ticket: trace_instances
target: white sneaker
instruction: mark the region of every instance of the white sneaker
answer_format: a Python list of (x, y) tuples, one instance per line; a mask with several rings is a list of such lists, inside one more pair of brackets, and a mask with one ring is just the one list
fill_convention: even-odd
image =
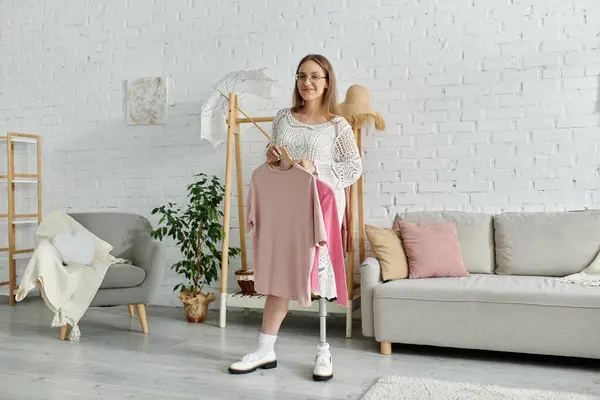
[(315, 365), (313, 371), (313, 380), (318, 381), (327, 381), (333, 377), (332, 360), (331, 354), (328, 350), (327, 352), (319, 352), (315, 359)]
[(264, 369), (272, 369), (277, 367), (276, 353), (270, 352), (261, 358), (257, 358), (253, 353), (245, 355), (242, 360), (232, 364), (229, 368), (229, 372), (232, 374), (245, 374), (250, 373), (254, 371), (259, 368)]

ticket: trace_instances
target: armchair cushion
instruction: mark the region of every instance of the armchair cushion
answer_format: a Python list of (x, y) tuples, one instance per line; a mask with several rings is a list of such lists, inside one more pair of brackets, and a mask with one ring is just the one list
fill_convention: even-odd
[(131, 264), (113, 264), (108, 270), (102, 283), (99, 289), (105, 289), (128, 288), (138, 286), (146, 279), (146, 272), (141, 268)]
[(94, 240), (93, 236), (85, 232), (81, 231), (73, 234), (68, 232), (61, 232), (57, 233), (53, 240), (53, 244), (61, 256), (64, 263), (68, 265), (71, 264), (79, 264), (88, 265), (92, 264), (95, 250), (94, 245)]

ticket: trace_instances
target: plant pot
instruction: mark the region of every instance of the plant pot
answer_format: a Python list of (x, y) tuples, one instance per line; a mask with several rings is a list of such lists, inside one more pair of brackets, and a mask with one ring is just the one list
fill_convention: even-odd
[(188, 291), (180, 292), (179, 298), (183, 301), (185, 314), (188, 322), (201, 323), (205, 321), (208, 311), (208, 307), (210, 303), (216, 300), (216, 297), (214, 293), (204, 294), (206, 293), (198, 293), (195, 297)]
[(237, 282), (241, 289), (243, 294), (250, 295), (255, 295), (257, 294), (254, 288), (254, 275), (252, 270), (247, 270), (245, 271), (240, 269), (240, 270), (235, 271), (236, 278)]

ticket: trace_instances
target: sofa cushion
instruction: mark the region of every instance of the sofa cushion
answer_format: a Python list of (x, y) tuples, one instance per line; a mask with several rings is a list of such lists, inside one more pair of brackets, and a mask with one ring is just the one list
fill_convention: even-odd
[(399, 280), (385, 283), (376, 287), (374, 291), (374, 299), (400, 299), (449, 302), (474, 302), (520, 304), (565, 307), (583, 307), (600, 308), (600, 292), (597, 288), (560, 282), (556, 279), (550, 277), (480, 274), (473, 274), (468, 277), (409, 280)]
[(408, 262), (400, 236), (400, 233), (392, 229), (381, 228), (366, 224), (365, 227), (366, 234), (372, 249), (380, 263), (381, 276), (384, 281), (399, 279), (403, 279), (408, 277)]
[(600, 210), (587, 210), (585, 211), (552, 212), (510, 213), (500, 214), (494, 217), (496, 252), (497, 274), (548, 276), (558, 277), (580, 272), (590, 264), (600, 249)]
[(398, 223), (403, 243), (409, 264), (409, 279), (423, 278), (469, 276), (468, 272), (465, 268), (458, 240), (456, 225), (454, 223), (416, 224), (400, 221)]
[(466, 269), (471, 273), (493, 273), (495, 268), (494, 249), (493, 216), (489, 214), (470, 213), (454, 211), (424, 211), (422, 212), (408, 212), (399, 214), (395, 217), (394, 226), (397, 227), (397, 221), (403, 221), (411, 223), (422, 224), (449, 222), (453, 223), (457, 226), (458, 240)]
[(123, 264), (119, 263), (110, 266), (107, 271), (103, 281), (99, 289), (105, 289), (128, 288), (138, 286), (144, 281), (146, 274), (142, 268), (129, 264)]

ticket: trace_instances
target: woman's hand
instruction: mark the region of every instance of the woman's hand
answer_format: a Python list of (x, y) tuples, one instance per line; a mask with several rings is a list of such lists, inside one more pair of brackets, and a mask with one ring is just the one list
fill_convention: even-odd
[(266, 155), (267, 161), (269, 164), (276, 164), (280, 159), (280, 152), (279, 147), (275, 145), (276, 146), (269, 146), (267, 149)]
[(308, 171), (310, 173), (314, 175), (316, 172), (316, 167), (311, 161), (307, 160), (302, 160), (298, 161), (298, 164)]

